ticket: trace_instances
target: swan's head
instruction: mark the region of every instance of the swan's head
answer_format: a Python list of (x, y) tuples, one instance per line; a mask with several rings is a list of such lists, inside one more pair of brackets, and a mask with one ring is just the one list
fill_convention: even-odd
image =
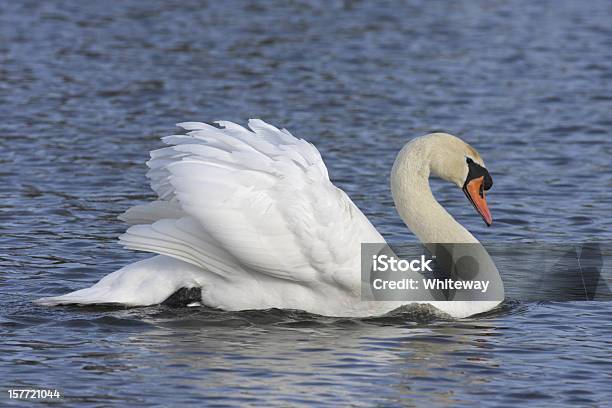
[(446, 133), (434, 133), (424, 137), (429, 145), (430, 161), (430, 171), (439, 177), (455, 184), (461, 189), (488, 226), (492, 225), (492, 218), (486, 202), (485, 192), (492, 187), (493, 181), (479, 153), (471, 146), (457, 137)]

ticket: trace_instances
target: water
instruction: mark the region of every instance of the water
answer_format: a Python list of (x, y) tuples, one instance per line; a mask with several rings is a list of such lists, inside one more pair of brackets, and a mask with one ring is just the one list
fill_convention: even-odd
[(227, 313), (203, 308), (48, 308), (32, 305), (31, 300), (88, 286), (113, 270), (148, 255), (122, 250), (115, 240), (125, 227), (114, 218), (128, 207), (153, 198), (144, 177), (147, 152), (160, 146), (158, 137), (172, 133), (174, 123), (189, 120), (233, 120), (244, 124), (249, 117), (260, 117), (314, 143), (322, 153), (334, 182), (345, 190), (390, 241), (413, 241), (393, 209), (387, 178), (397, 150), (409, 139), (433, 130), (452, 131), (479, 148), (496, 182), (488, 197), (495, 224), (487, 229), (458, 189), (444, 183), (432, 183), (438, 199), (484, 242), (608, 242), (612, 237), (611, 153), (612, 5), (605, 1), (422, 2), (237, 2), (163, 1), (130, 2), (0, 2), (0, 309), (2, 405), (20, 404), (8, 399), (8, 388), (57, 388), (64, 396), (60, 406), (277, 405), (403, 406), (488, 405), (604, 405), (611, 397), (611, 302), (519, 302), (510, 298), (499, 311), (464, 321), (423, 321), (408, 315), (359, 320), (323, 318), (293, 311)]

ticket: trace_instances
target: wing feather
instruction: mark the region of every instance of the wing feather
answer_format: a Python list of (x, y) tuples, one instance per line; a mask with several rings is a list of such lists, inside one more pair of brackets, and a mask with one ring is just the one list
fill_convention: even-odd
[[(227, 277), (235, 275), (237, 271), (310, 284), (331, 280), (354, 289), (354, 274), (359, 272), (360, 242), (385, 242), (380, 235), (345, 193), (331, 183), (326, 167), (317, 149), (311, 144), (260, 120), (249, 120), (249, 130), (235, 123), (224, 121), (216, 122), (218, 127), (198, 122), (187, 122), (179, 124), (187, 133), (162, 138), (167, 147), (151, 152), (147, 175), (160, 200), (150, 208), (140, 206), (127, 212), (132, 220), (148, 221), (150, 225), (132, 226), (120, 240), (128, 247), (173, 256)], [(170, 202), (171, 206), (164, 207), (163, 202)]]

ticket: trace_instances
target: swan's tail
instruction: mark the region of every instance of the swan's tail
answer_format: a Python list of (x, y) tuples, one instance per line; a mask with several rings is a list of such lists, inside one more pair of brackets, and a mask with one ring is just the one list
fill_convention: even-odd
[(108, 289), (97, 284), (94, 286), (72, 292), (59, 296), (38, 298), (34, 302), (34, 303), (46, 306), (54, 306), (72, 304), (78, 304), (82, 305), (91, 304), (96, 304), (115, 303), (117, 302), (111, 299), (115, 298)]
[(131, 264), (117, 271), (106, 276), (91, 287), (79, 290), (61, 296), (38, 298), (35, 303), (48, 306), (72, 304), (101, 304), (116, 303), (131, 306), (145, 306), (163, 303), (179, 290), (185, 288), (195, 288), (200, 287), (207, 274), (205, 270), (184, 262), (165, 256), (157, 256)]

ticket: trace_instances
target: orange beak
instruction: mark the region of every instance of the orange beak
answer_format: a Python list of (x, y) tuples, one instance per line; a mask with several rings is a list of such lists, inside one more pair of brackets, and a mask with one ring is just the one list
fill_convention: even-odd
[(483, 183), (484, 181), (484, 176), (472, 179), (468, 182), (463, 189), (464, 192), (476, 210), (481, 216), (487, 225), (489, 227), (492, 223), (492, 217), (488, 208), (487, 203), (485, 197), (485, 192)]

